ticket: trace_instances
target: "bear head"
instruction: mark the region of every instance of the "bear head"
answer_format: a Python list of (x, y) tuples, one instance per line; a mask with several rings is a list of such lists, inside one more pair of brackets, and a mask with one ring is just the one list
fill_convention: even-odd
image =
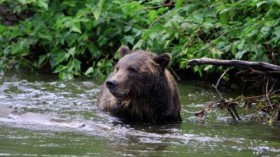
[(159, 77), (165, 77), (164, 73), (172, 57), (167, 53), (159, 55), (145, 51), (140, 50), (136, 51), (132, 51), (127, 47), (120, 47), (119, 51), (121, 55), (121, 58), (115, 66), (113, 73), (109, 76), (105, 83), (111, 94), (115, 97), (124, 100), (130, 100), (134, 98), (138, 97), (144, 94), (149, 95), (150, 89), (154, 88), (162, 78)]

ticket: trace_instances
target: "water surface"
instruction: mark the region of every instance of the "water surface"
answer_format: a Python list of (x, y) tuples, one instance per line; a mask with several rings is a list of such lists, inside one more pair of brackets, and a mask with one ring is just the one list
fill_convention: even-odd
[[(215, 112), (208, 114), (204, 120), (199, 120), (194, 116), (194, 112), (201, 110), (205, 107), (205, 102), (218, 99), (216, 93), (211, 89), (205, 89), (200, 82), (189, 81), (184, 83), (180, 83), (179, 86), (182, 104), (182, 124), (165, 125), (147, 124), (120, 124), (117, 119), (99, 111), (95, 103), (99, 90), (100, 83), (90, 79), (77, 79), (73, 81), (59, 81), (54, 77), (47, 75), (39, 75), (28, 73), (20, 73), (16, 75), (11, 73), (0, 77), (0, 156), (103, 156), (171, 156), (175, 157), (188, 156), (280, 156), (280, 127), (276, 125), (272, 126), (256, 122), (239, 122), (237, 123), (229, 121), (225, 118), (220, 118), (222, 112)], [(16, 111), (9, 115), (5, 115), (7, 109)], [(234, 93), (226, 93), (230, 95)]]

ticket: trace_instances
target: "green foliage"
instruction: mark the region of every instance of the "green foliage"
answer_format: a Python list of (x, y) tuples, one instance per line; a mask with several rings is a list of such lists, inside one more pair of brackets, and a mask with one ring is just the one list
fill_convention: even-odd
[[(58, 1), (42, 0), (0, 0), (0, 5), (8, 6), (9, 12), (4, 14), (27, 15), (18, 19), (17, 23), (12, 25), (5, 25), (4, 21), (10, 18), (0, 18), (0, 58), (0, 75), (6, 69), (21, 66), (29, 66), (36, 69), (46, 68), (47, 64), (53, 73), (57, 73), (61, 79), (72, 79), (76, 76), (85, 75), (103, 79), (110, 71), (113, 65), (114, 54), (120, 45), (128, 45), (134, 49), (146, 49), (159, 53), (170, 52), (173, 56), (173, 64), (185, 68), (189, 59), (205, 57), (224, 59), (236, 59), (280, 63), (279, 49), (280, 37), (280, 12), (279, 8), (280, 4), (278, 0), (240, 0), (236, 1), (226, 0), (216, 1), (212, 0), (198, 1), (188, 1), (176, 0), (173, 7), (162, 4), (161, 0), (140, 1), (124, 0), (116, 0), (109, 3), (104, 0), (90, 0), (74, 1), (62, 0)], [(195, 67), (194, 70), (200, 74), (207, 72), (214, 72), (218, 70), (211, 66)]]

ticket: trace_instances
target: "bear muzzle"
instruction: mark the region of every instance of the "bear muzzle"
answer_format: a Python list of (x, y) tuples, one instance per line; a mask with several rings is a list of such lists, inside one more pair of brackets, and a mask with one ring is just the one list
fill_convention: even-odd
[(126, 93), (124, 89), (120, 87), (116, 81), (112, 80), (107, 80), (106, 83), (106, 85), (112, 95), (118, 98), (122, 98), (126, 97)]
[(106, 80), (106, 85), (109, 90), (114, 89), (116, 87), (116, 83), (117, 82), (108, 80), (107, 82)]

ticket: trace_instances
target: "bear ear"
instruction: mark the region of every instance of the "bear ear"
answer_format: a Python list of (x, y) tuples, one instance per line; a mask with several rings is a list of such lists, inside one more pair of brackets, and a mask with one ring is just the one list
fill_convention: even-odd
[(126, 55), (131, 53), (131, 50), (126, 46), (121, 46), (118, 50), (119, 53), (120, 51), (121, 58), (125, 56)]
[(170, 54), (166, 53), (162, 54), (153, 58), (153, 61), (158, 64), (163, 68), (166, 68), (168, 66), (171, 59), (171, 58)]

